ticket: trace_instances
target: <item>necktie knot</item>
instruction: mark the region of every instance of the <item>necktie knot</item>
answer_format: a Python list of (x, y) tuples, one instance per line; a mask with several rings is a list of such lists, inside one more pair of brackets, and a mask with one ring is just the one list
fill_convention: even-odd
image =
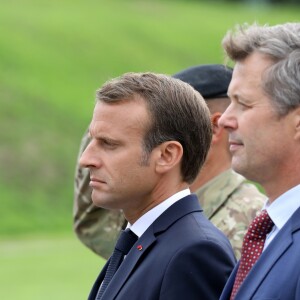
[(266, 235), (270, 232), (274, 224), (272, 220), (269, 216), (266, 210), (263, 210), (260, 215), (257, 216), (252, 222), (245, 237), (246, 238), (250, 240), (261, 240), (265, 239)]
[(127, 229), (122, 231), (118, 240), (116, 244), (115, 248), (123, 253), (123, 255), (127, 255), (130, 250), (138, 238), (130, 229)]

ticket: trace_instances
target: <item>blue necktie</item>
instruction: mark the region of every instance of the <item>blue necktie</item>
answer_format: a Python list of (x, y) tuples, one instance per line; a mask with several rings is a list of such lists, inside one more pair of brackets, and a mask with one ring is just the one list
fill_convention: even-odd
[(138, 238), (130, 229), (126, 229), (126, 230), (121, 232), (119, 239), (117, 241), (115, 248), (111, 257), (110, 258), (109, 264), (104, 278), (97, 294), (96, 299), (96, 300), (100, 300), (101, 299), (104, 292), (112, 278), (124, 259), (124, 256), (127, 255), (130, 250), (135, 242), (136, 242)]

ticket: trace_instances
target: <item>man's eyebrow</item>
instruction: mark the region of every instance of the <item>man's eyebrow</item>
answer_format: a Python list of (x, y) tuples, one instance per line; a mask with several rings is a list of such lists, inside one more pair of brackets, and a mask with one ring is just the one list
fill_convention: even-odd
[(113, 144), (118, 144), (121, 142), (118, 140), (105, 135), (99, 134), (101, 135), (97, 135), (97, 134), (93, 136), (90, 137), (93, 138), (99, 141), (106, 142)]
[(227, 94), (229, 99), (231, 99), (229, 100), (235, 99), (235, 100), (240, 98), (240, 94), (236, 92), (230, 93), (228, 92)]

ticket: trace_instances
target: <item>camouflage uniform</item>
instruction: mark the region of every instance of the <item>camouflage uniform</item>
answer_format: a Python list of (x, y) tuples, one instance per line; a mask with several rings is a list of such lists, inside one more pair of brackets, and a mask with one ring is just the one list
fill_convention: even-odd
[(266, 200), (266, 196), (259, 192), (255, 185), (246, 181), (246, 179), (242, 176), (229, 169), (215, 177), (195, 192), (203, 209), (205, 214), (213, 224), (221, 230), (227, 236), (231, 243), (238, 260), (240, 258), (243, 239), (249, 225), (256, 215), (261, 209)]
[[(247, 182), (245, 178), (231, 170), (227, 170), (208, 182), (203, 187), (196, 191), (198, 197), (206, 215), (229, 239), (233, 247), (237, 259), (239, 260), (243, 237), (248, 226), (257, 213), (261, 208), (266, 198), (257, 189), (253, 184)], [(88, 247), (105, 258), (108, 258), (112, 252), (118, 234), (125, 221), (121, 211), (110, 211), (94, 206), (91, 200), (91, 189), (89, 186), (89, 170), (77, 167), (75, 178), (74, 219), (74, 229), (80, 240)], [(79, 156), (87, 145), (89, 140), (86, 134), (80, 148)]]

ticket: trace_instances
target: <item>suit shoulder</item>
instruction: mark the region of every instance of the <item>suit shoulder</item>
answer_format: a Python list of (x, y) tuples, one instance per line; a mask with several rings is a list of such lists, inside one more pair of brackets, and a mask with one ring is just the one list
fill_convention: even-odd
[(222, 249), (226, 249), (226, 251), (232, 252), (232, 248), (228, 239), (216, 226), (212, 224), (202, 212), (193, 212), (183, 219), (178, 222), (175, 226), (174, 230), (181, 235), (183, 239), (186, 239), (186, 245), (188, 245), (188, 242), (195, 245), (206, 244), (214, 244), (218, 247), (221, 247)]

